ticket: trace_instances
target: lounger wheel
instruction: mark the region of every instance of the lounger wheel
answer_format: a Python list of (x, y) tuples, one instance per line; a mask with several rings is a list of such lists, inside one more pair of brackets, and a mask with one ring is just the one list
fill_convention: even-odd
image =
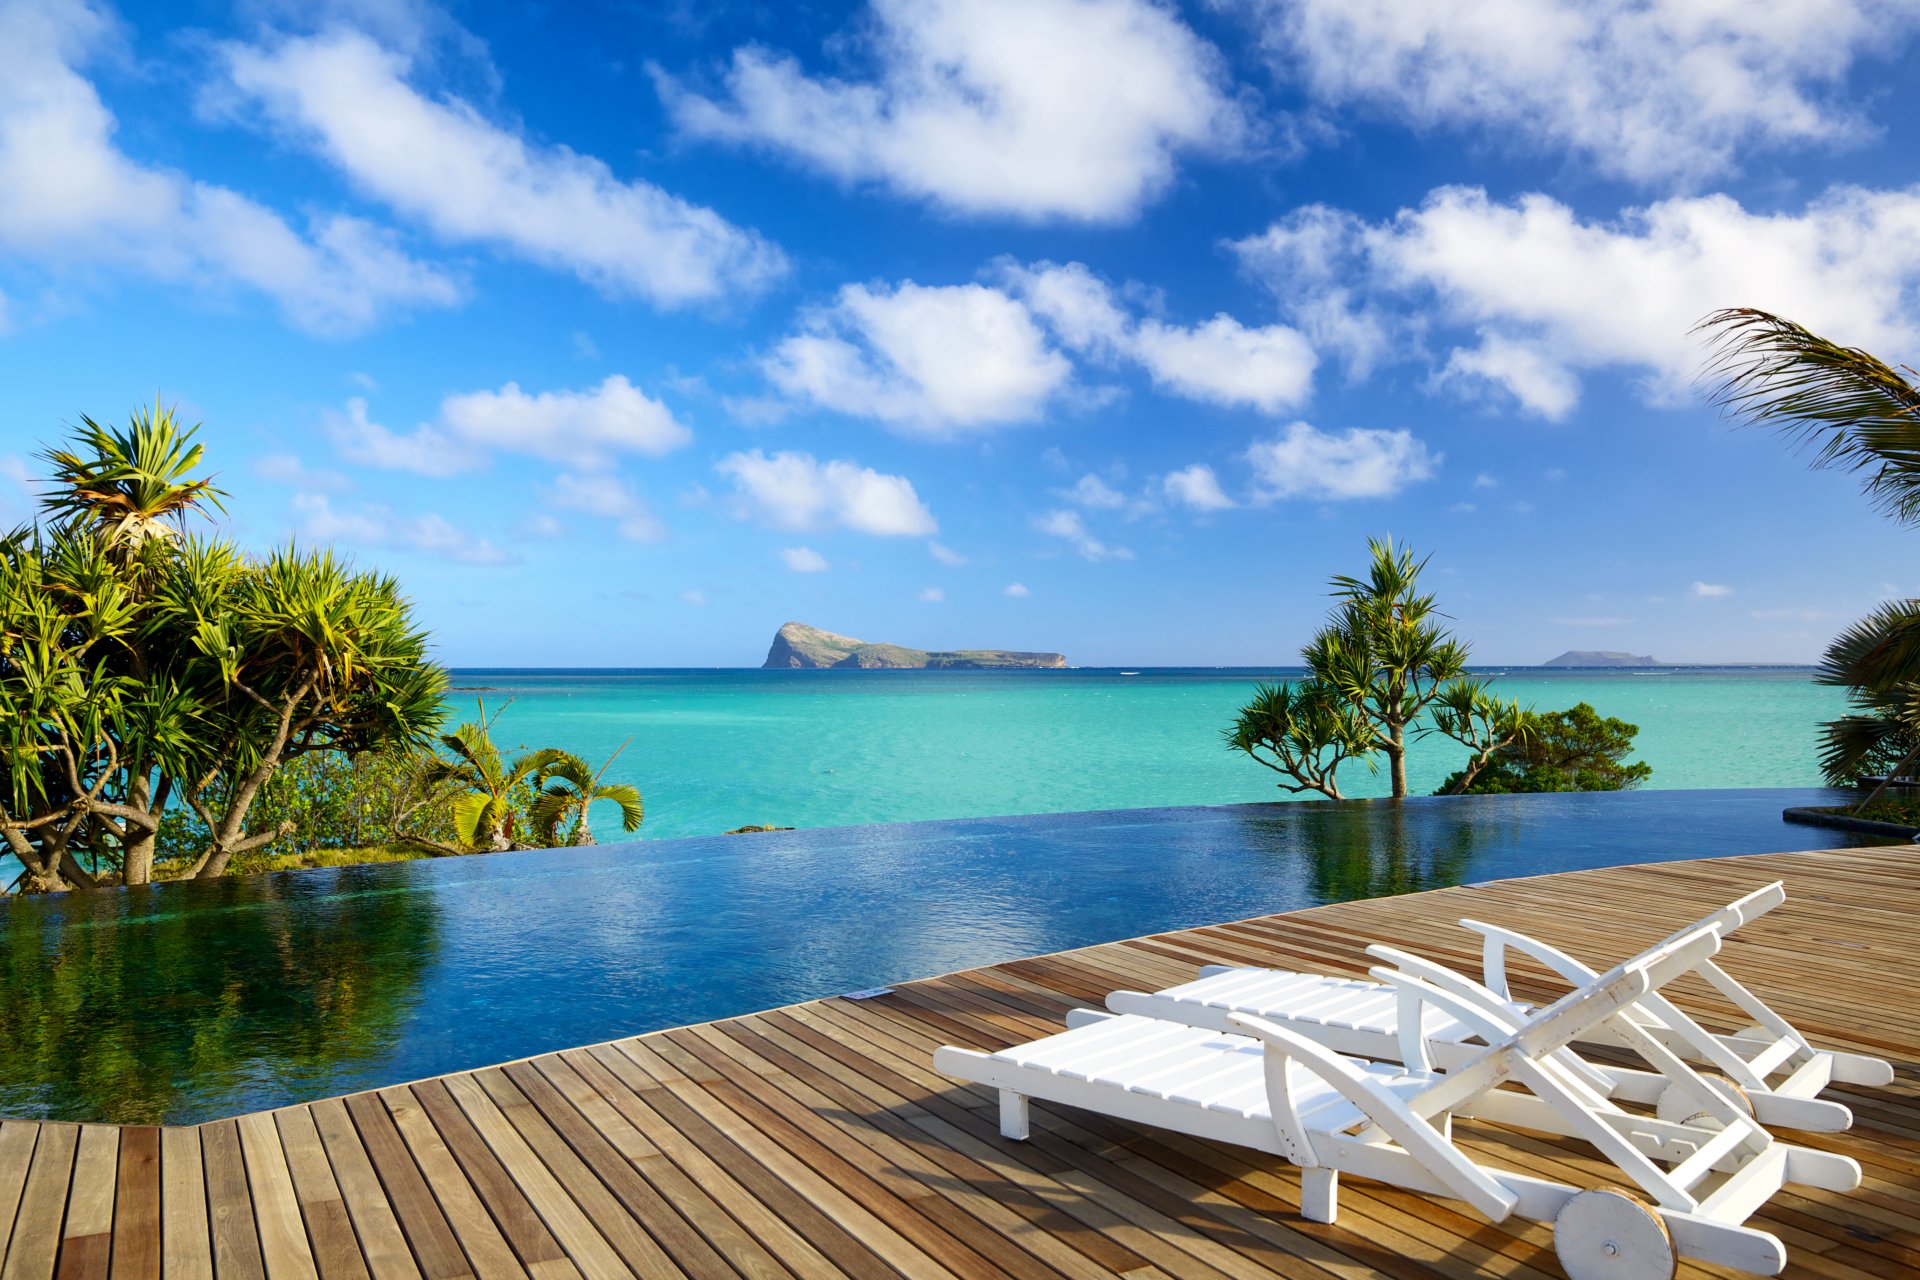
[[(1668, 1086), (1656, 1101), (1655, 1114), (1660, 1120), (1706, 1128), (1721, 1128), (1721, 1123), (1699, 1105), (1697, 1100), (1677, 1084)], [(1736, 1082), (1716, 1073), (1702, 1073), (1702, 1078), (1750, 1119), (1755, 1116), (1755, 1107), (1749, 1094)]]
[(1555, 1253), (1570, 1280), (1672, 1280), (1677, 1268), (1677, 1255), (1665, 1224), (1652, 1207), (1635, 1196), (1613, 1189), (1592, 1189), (1575, 1194), (1563, 1205), (1554, 1222)]

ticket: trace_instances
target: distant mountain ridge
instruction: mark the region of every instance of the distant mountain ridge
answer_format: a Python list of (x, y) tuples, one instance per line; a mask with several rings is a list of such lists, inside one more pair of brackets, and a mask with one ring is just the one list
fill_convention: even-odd
[(927, 651), (883, 643), (870, 643), (796, 622), (787, 622), (777, 632), (762, 668), (773, 669), (853, 668), (868, 669), (943, 669), (1064, 668), (1067, 664), (1063, 654), (994, 650)]
[(1663, 664), (1650, 655), (1636, 655), (1621, 651), (1594, 651), (1572, 650), (1564, 653), (1541, 665), (1548, 667), (1605, 667), (1658, 666)]

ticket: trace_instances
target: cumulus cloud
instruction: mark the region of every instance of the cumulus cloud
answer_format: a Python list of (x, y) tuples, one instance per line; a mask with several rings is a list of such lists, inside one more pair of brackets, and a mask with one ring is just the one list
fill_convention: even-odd
[[(1549, 418), (1566, 414), (1577, 400), (1580, 373), (1614, 368), (1638, 375), (1649, 398), (1670, 402), (1690, 393), (1702, 353), (1687, 333), (1702, 316), (1721, 307), (1746, 304), (1785, 314), (1839, 341), (1875, 349), (1912, 350), (1920, 335), (1920, 187), (1882, 191), (1839, 186), (1795, 212), (1753, 213), (1727, 195), (1668, 199), (1606, 220), (1585, 219), (1545, 194), (1498, 202), (1478, 188), (1450, 187), (1434, 190), (1422, 205), (1377, 223), (1323, 208), (1313, 216), (1354, 264), (1351, 277), (1371, 292), (1411, 305), (1461, 336), (1447, 352), (1437, 382), (1498, 388), (1530, 411)], [(1318, 287), (1293, 277), (1291, 223), (1233, 245), (1248, 268), (1266, 279), (1285, 308)]]
[(1341, 500), (1390, 497), (1433, 474), (1442, 458), (1407, 431), (1353, 428), (1340, 432), (1323, 432), (1304, 422), (1292, 423), (1271, 439), (1256, 441), (1245, 454), (1253, 472), (1257, 500), (1264, 502), (1292, 498)]
[(939, 562), (949, 567), (956, 567), (963, 566), (969, 563), (968, 558), (956, 551), (936, 541), (929, 541), (928, 546), (929, 553)]
[(335, 29), (320, 35), (223, 47), (232, 88), (284, 133), (332, 163), (364, 191), (452, 243), (487, 245), (546, 267), (570, 272), (608, 295), (639, 297), (666, 306), (724, 297), (763, 286), (784, 271), (783, 255), (758, 235), (643, 180), (621, 181), (604, 162), (561, 145), (542, 145), (486, 119), (472, 105), (453, 97), (430, 97), (408, 83), (412, 58), (353, 30)]
[(106, 13), (79, 0), (16, 0), (0, 5), (0, 254), (18, 256), (41, 268), (62, 264), (126, 268), (155, 278), (222, 290), (255, 291), (273, 300), (292, 324), (320, 336), (343, 336), (362, 331), (394, 312), (454, 304), (464, 292), (453, 276), (409, 256), (391, 233), (361, 219), (320, 212), (302, 229), (245, 195), (166, 168), (144, 164), (120, 150), (112, 139), (118, 123), (78, 67), (118, 32)]
[(370, 419), (365, 398), (349, 399), (345, 413), (329, 416), (329, 432), (344, 457), (377, 467), (442, 477), (481, 466), (496, 452), (522, 453), (583, 469), (607, 466), (619, 453), (658, 457), (691, 441), (692, 434), (664, 404), (651, 398), (622, 375), (613, 375), (589, 390), (528, 393), (513, 381), (499, 389), (453, 394), (442, 399), (436, 418), (409, 431), (396, 431)]
[(879, 536), (925, 536), (937, 532), (937, 523), (906, 477), (881, 473), (848, 460), (819, 461), (804, 452), (782, 451), (769, 456), (759, 449), (727, 455), (714, 469), (734, 482), (738, 512), (784, 529), (801, 530), (841, 527)]
[(384, 506), (365, 505), (349, 510), (335, 509), (326, 494), (297, 494), (291, 503), (299, 536), (319, 542), (340, 542), (364, 548), (400, 550), (468, 564), (488, 565), (505, 563), (508, 558), (493, 542), (458, 527), (436, 513), (400, 516)]
[(1017, 582), (1008, 584), (1002, 592), (1006, 597), (1018, 599), (1022, 599), (1030, 597), (1032, 593), (1024, 584)]
[(1735, 593), (1730, 585), (1696, 581), (1691, 584), (1690, 595), (1696, 598), (1725, 598)]
[(1920, 8), (1905, 0), (1816, 0), (1782, 4), (1700, 4), (1692, 0), (1653, 0), (1624, 6), (1609, 0), (1241, 0), (1289, 76), (1303, 80), (1311, 97), (1329, 106), (1360, 104), (1424, 129), (1478, 126), (1499, 139), (1580, 155), (1604, 173), (1640, 182), (1687, 181), (1731, 171), (1744, 153), (1763, 148), (1845, 143), (1866, 131), (1842, 96), (1850, 67), (1862, 56), (1891, 55), (1920, 25)]
[(596, 471), (585, 474), (562, 473), (555, 478), (549, 496), (554, 506), (613, 520), (621, 536), (631, 541), (655, 543), (667, 537), (666, 527), (653, 513), (648, 505), (619, 477), (607, 471)]
[(762, 363), (770, 382), (788, 397), (848, 415), (877, 419), (902, 432), (941, 439), (1034, 419), (1071, 378), (1070, 362), (1053, 349), (1021, 303), (1000, 291), (976, 284), (925, 287), (908, 281), (892, 288), (854, 284), (843, 287), (833, 305), (810, 314), (802, 331), (784, 339)]
[(1095, 474), (1086, 474), (1070, 489), (1058, 491), (1062, 497), (1080, 506), (1092, 509), (1117, 509), (1126, 505), (1127, 498)]
[(1198, 512), (1211, 512), (1233, 508), (1237, 504), (1225, 494), (1213, 469), (1205, 464), (1196, 463), (1168, 474), (1161, 481), (1162, 492), (1171, 500)]
[(1091, 561), (1114, 560), (1131, 560), (1134, 554), (1126, 547), (1107, 544), (1092, 535), (1080, 513), (1072, 510), (1061, 509), (1047, 513), (1035, 520), (1035, 527), (1038, 531), (1065, 541), (1082, 557)]
[(793, 572), (806, 574), (826, 572), (830, 567), (828, 561), (816, 551), (808, 547), (802, 546), (783, 549), (780, 553), (782, 559), (787, 568)]
[(1317, 357), (1305, 334), (1284, 324), (1250, 327), (1223, 313), (1196, 325), (1184, 326), (1150, 316), (1136, 318), (1122, 307), (1111, 287), (1081, 263), (1040, 263), (1024, 267), (1003, 262), (1001, 271), (1009, 286), (1067, 347), (1095, 358), (1132, 361), (1145, 369), (1157, 387), (1189, 399), (1274, 413), (1301, 404), (1309, 397)]
[(809, 75), (795, 59), (755, 47), (735, 51), (721, 96), (703, 96), (658, 71), (655, 80), (681, 128), (693, 136), (768, 147), (845, 181), (873, 181), (962, 213), (1102, 221), (1122, 220), (1168, 185), (1179, 151), (1232, 145), (1245, 130), (1218, 53), (1166, 8), (1149, 0), (873, 0), (873, 79), (847, 80)]

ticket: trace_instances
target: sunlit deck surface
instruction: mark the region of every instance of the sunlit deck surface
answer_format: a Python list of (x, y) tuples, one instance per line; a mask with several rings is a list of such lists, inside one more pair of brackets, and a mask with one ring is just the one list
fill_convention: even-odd
[[(1122, 987), (1152, 989), (1192, 978), (1195, 965), (1216, 961), (1359, 974), (1367, 942), (1388, 941), (1472, 970), (1476, 938), (1452, 924), (1462, 914), (1523, 928), (1603, 965), (1771, 878), (1788, 882), (1788, 904), (1730, 939), (1722, 960), (1818, 1042), (1892, 1058), (1900, 1074), (1890, 1090), (1835, 1091), (1858, 1116), (1851, 1133), (1795, 1139), (1854, 1156), (1866, 1170), (1859, 1192), (1778, 1195), (1754, 1220), (1788, 1244), (1791, 1275), (1881, 1278), (1920, 1271), (1920, 1006), (1911, 977), (1920, 953), (1920, 848), (1902, 847), (1714, 859), (1569, 873), (1333, 906), (1109, 944), (906, 984), (880, 999), (830, 999), (186, 1129), (9, 1122), (0, 1128), (0, 1280), (291, 1280), (349, 1278), (700, 1276), (1560, 1276), (1546, 1226), (1489, 1226), (1460, 1206), (1353, 1179), (1343, 1186), (1337, 1226), (1299, 1218), (1297, 1172), (1276, 1159), (1036, 1103), (1030, 1143), (1001, 1140), (992, 1091), (960, 1086), (931, 1072), (929, 1056), (943, 1042), (992, 1048), (1059, 1029), (1064, 1012)], [(1491, 1162), (1577, 1184), (1618, 1183), (1576, 1143), (1463, 1123), (1456, 1130)], [(1552, 994), (1541, 972), (1515, 971), (1520, 995)], [(1682, 986), (1678, 997), (1719, 1030), (1714, 1004)]]

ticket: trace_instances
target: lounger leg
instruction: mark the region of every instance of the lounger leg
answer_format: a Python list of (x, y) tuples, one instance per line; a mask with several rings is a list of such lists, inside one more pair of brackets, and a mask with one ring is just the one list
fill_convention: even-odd
[(1325, 1223), (1335, 1222), (1337, 1214), (1337, 1171), (1327, 1166), (1317, 1166), (1302, 1169), (1302, 1216), (1308, 1220)]
[(1000, 1094), (1000, 1131), (1004, 1137), (1017, 1140), (1026, 1140), (1030, 1135), (1029, 1100), (1027, 1096), (1008, 1089), (1001, 1089)]

